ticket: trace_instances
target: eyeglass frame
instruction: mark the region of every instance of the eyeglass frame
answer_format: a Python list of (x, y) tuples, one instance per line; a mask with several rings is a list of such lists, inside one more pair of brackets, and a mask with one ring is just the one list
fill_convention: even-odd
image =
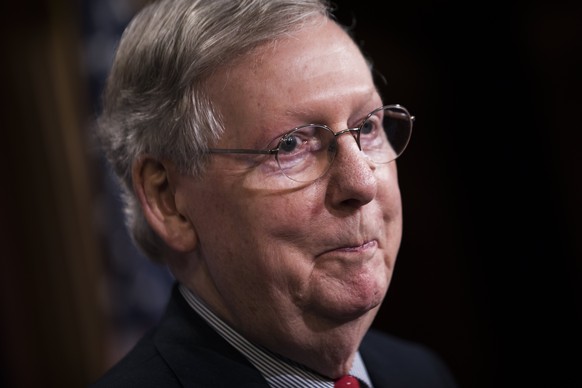
[[(283, 141), (287, 136), (303, 128), (314, 126), (320, 127), (329, 131), (333, 136), (333, 140), (337, 142), (336, 138), (346, 133), (355, 133), (358, 135), (353, 135), (359, 150), (363, 153), (360, 142), (360, 134), (363, 126), (377, 111), (396, 108), (404, 111), (408, 117), (410, 122), (410, 133), (406, 142), (401, 152), (393, 159), (381, 164), (387, 164), (392, 162), (398, 158), (405, 150), (411, 137), (412, 133), (413, 124), (415, 120), (415, 116), (411, 115), (405, 107), (399, 104), (392, 104), (388, 105), (384, 105), (371, 111), (362, 121), (358, 127), (348, 128), (335, 132), (328, 126), (324, 124), (317, 124), (313, 123), (301, 125), (287, 131), (277, 138), (277, 148), (263, 150), (251, 149), (238, 149), (216, 148), (210, 148), (205, 151), (209, 154), (236, 154), (273, 155), (277, 156)], [(282, 172), (283, 175), (296, 182), (296, 180)], [(323, 174), (313, 180), (317, 180), (327, 172), (327, 169)], [(333, 164), (333, 159), (329, 164), (329, 168)]]

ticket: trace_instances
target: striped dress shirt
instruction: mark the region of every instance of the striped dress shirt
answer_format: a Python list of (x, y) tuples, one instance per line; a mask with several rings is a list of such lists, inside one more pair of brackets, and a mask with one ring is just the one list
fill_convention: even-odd
[[(297, 363), (282, 357), (262, 347), (256, 345), (247, 340), (214, 314), (191, 290), (180, 284), (179, 290), (191, 308), (205, 320), (212, 328), (232, 346), (245, 356), (259, 371), (267, 381), (270, 387), (279, 388), (288, 388), (293, 387), (302, 388), (306, 387), (323, 388), (333, 388), (333, 381), (318, 374)], [(371, 383), (362, 359), (358, 351), (350, 373), (371, 387)]]

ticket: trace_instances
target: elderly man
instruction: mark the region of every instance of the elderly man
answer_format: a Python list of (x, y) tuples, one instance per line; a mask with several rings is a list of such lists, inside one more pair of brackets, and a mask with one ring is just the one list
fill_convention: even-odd
[(95, 387), (229, 387), (233, 386), (310, 387), (356, 386), (391, 387), (451, 387), (455, 385), (447, 368), (431, 352), (369, 329), (387, 291), (401, 240), (402, 214), (395, 159), (402, 153), (411, 135), (413, 119), (404, 107), (384, 104), (375, 86), (368, 63), (345, 30), (334, 21), (325, 2), (316, 0), (161, 0), (140, 11), (123, 35), (108, 82), (99, 132), (109, 158), (126, 190), (128, 224), (137, 243), (152, 259), (165, 262), (177, 280), (165, 317), (124, 359), (96, 383)]

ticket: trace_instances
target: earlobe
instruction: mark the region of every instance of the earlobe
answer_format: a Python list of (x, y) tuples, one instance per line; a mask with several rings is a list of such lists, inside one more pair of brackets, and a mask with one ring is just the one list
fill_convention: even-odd
[(134, 190), (143, 210), (146, 219), (155, 232), (164, 240), (169, 247), (178, 252), (189, 252), (195, 249), (197, 242), (197, 236), (194, 227), (188, 218), (180, 212), (176, 205), (175, 187), (171, 183), (170, 175), (174, 168), (169, 162), (164, 162), (148, 157), (143, 157), (135, 162), (132, 169), (132, 174)]

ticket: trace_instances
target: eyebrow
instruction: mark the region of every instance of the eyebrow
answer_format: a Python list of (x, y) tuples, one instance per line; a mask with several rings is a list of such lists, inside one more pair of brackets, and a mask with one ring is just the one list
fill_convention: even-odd
[(286, 117), (302, 117), (311, 116), (315, 115), (318, 111), (311, 107), (299, 108), (294, 106), (287, 109), (286, 109), (284, 113)]
[[(310, 106), (301, 107), (293, 106), (286, 109), (284, 113), (286, 117), (303, 117), (316, 116), (322, 112), (316, 109), (309, 105)], [(356, 104), (354, 111), (365, 110), (364, 108), (369, 102), (372, 99), (376, 96), (378, 96), (380, 100), (380, 104), (382, 104), (383, 100), (379, 90), (375, 85), (373, 88), (371, 88), (366, 92), (356, 98), (362, 102)], [(338, 105), (342, 103), (341, 101), (336, 102)]]

